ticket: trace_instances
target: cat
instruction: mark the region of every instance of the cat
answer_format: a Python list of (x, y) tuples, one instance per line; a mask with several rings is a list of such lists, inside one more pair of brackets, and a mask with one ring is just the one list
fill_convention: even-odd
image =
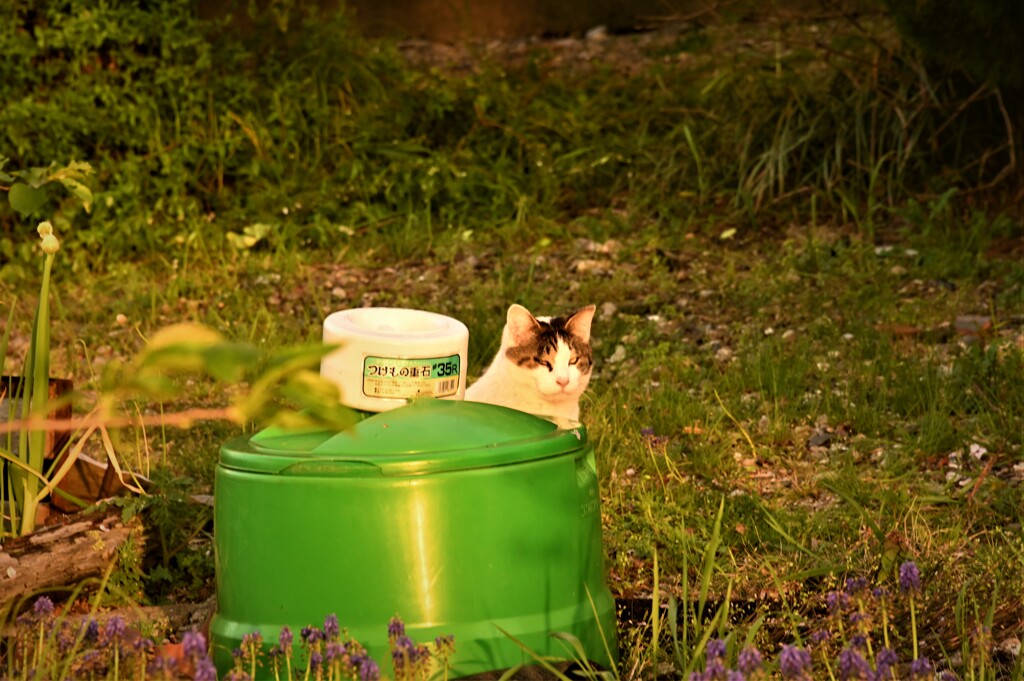
[(579, 421), (579, 401), (590, 380), (593, 362), (590, 341), (595, 305), (588, 305), (564, 317), (535, 317), (522, 305), (514, 304), (509, 307), (500, 347), (491, 364), (477, 381), (466, 389), (465, 400), (508, 407), (537, 415), (575, 422)]

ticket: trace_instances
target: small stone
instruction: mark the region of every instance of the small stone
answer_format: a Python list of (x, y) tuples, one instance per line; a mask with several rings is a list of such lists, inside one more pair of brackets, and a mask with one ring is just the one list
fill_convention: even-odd
[(343, 287), (337, 286), (331, 289), (331, 294), (333, 298), (344, 299), (348, 297), (347, 291)]
[(577, 273), (586, 273), (590, 272), (597, 273), (603, 273), (608, 271), (610, 267), (610, 263), (601, 260), (589, 259), (581, 259), (574, 262), (572, 266), (572, 270)]
[(610, 363), (617, 363), (623, 361), (626, 357), (626, 349), (624, 345), (619, 344), (616, 347), (611, 357), (607, 361)]
[(901, 276), (906, 275), (908, 270), (904, 267), (900, 265), (894, 265), (890, 270), (890, 274), (894, 276)]
[(954, 324), (956, 332), (960, 335), (966, 337), (976, 337), (988, 335), (992, 330), (992, 322), (990, 317), (975, 315), (963, 315), (957, 317)]
[(116, 323), (120, 326), (124, 326), (128, 323), (128, 319), (126, 315), (120, 313), (116, 315)]
[(702, 299), (707, 299), (712, 297), (715, 295), (715, 291), (709, 289), (706, 289), (699, 291), (698, 296)]
[(1021, 642), (1019, 638), (1015, 636), (1010, 636), (999, 644), (998, 649), (1009, 654), (1011, 657), (1019, 657), (1021, 650)]
[(827, 447), (831, 444), (832, 438), (832, 434), (827, 431), (819, 430), (810, 436), (807, 443), (809, 447)]
[(616, 304), (612, 302), (606, 302), (601, 305), (600, 314), (600, 318), (603, 320), (607, 320), (612, 318), (616, 314), (618, 309)]
[(715, 354), (715, 359), (721, 362), (726, 362), (732, 359), (734, 354), (732, 350), (728, 347), (724, 346), (718, 349)]
[(769, 336), (774, 335), (775, 331), (773, 327), (768, 327), (764, 329), (763, 333), (765, 336)]
[(792, 329), (787, 329), (782, 335), (781, 337), (784, 342), (791, 343), (795, 341), (797, 337), (796, 331)]
[(9, 566), (6, 570), (6, 575), (7, 573), (8, 578), (13, 579), (17, 576), (17, 571), (13, 566)]

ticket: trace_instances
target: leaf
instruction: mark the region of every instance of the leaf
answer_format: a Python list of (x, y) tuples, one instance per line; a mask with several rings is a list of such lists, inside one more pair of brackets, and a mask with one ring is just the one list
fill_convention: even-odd
[(62, 184), (67, 188), (70, 193), (81, 201), (86, 212), (90, 212), (93, 199), (93, 195), (90, 189), (84, 184), (73, 178), (67, 177), (61, 179)]
[(11, 186), (8, 196), (11, 207), (24, 216), (35, 212), (45, 203), (46, 195), (41, 189), (35, 188), (21, 182), (17, 182)]
[(233, 248), (240, 250), (245, 250), (250, 249), (263, 240), (269, 235), (272, 230), (272, 226), (265, 223), (254, 223), (243, 228), (242, 233), (232, 232), (227, 232), (226, 237)]

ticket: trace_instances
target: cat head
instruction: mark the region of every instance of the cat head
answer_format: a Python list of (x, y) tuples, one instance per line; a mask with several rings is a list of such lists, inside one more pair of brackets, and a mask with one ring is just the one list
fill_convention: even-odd
[(509, 308), (503, 338), (503, 346), (506, 358), (514, 365), (523, 370), (538, 392), (549, 400), (576, 399), (585, 390), (590, 378), (592, 366), (592, 353), (590, 344), (591, 326), (596, 306), (590, 305), (564, 317), (535, 317), (523, 306), (514, 304)]

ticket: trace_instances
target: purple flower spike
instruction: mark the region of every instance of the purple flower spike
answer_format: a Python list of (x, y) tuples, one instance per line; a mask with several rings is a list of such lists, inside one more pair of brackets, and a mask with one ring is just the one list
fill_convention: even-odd
[(377, 663), (368, 656), (364, 656), (359, 662), (358, 671), (360, 681), (377, 681), (380, 677), (380, 672)]
[(763, 662), (761, 653), (754, 646), (745, 646), (738, 655), (737, 664), (739, 671), (746, 675), (751, 675), (762, 667)]
[(396, 616), (391, 619), (388, 626), (388, 633), (389, 639), (393, 642), (397, 640), (405, 635), (405, 626), (402, 620)]
[(855, 595), (861, 591), (867, 589), (868, 583), (866, 579), (862, 577), (851, 577), (846, 580), (845, 587), (845, 593), (851, 596)]
[(721, 639), (713, 639), (708, 641), (705, 651), (707, 661), (724, 658), (726, 654), (727, 648), (726, 642)]
[(705, 670), (704, 675), (705, 678), (711, 680), (717, 680), (724, 679), (726, 672), (725, 668), (721, 659), (715, 658), (709, 661)]
[(195, 666), (194, 681), (217, 681), (217, 670), (213, 663), (209, 658), (204, 656), (197, 662)]
[(40, 618), (48, 616), (52, 614), (54, 610), (54, 605), (51, 599), (46, 596), (42, 596), (37, 598), (33, 606), (33, 611), (34, 615)]
[(314, 651), (310, 656), (310, 671), (316, 672), (321, 666), (323, 662), (323, 656), (319, 651)]
[(183, 652), (187, 656), (194, 660), (207, 657), (207, 644), (205, 638), (201, 633), (195, 632), (186, 632), (182, 639)]
[(689, 674), (688, 681), (706, 681), (707, 677), (702, 672), (694, 671)]
[(840, 653), (838, 658), (839, 666), (839, 677), (841, 681), (864, 680), (869, 680), (872, 676), (872, 671), (869, 663), (853, 648), (847, 648)]
[(336, 640), (340, 634), (340, 627), (337, 615), (332, 613), (325, 618), (323, 629), (325, 636), (328, 640)]
[(726, 681), (746, 681), (746, 677), (742, 672), (738, 671), (731, 670), (726, 673)]
[(282, 652), (286, 654), (291, 651), (293, 640), (293, 635), (290, 629), (285, 625), (281, 630), (279, 636), (279, 645)]
[(810, 653), (805, 649), (786, 644), (783, 644), (780, 656), (780, 668), (785, 679), (802, 679), (809, 678), (809, 673), (812, 662)]
[(920, 572), (914, 561), (906, 561), (899, 568), (899, 584), (901, 592), (906, 593), (918, 593), (921, 589)]
[(87, 623), (84, 625), (85, 629), (84, 637), (87, 642), (94, 643), (98, 640), (99, 634), (99, 627), (98, 622), (94, 619), (89, 619)]
[(835, 613), (845, 609), (849, 606), (850, 602), (849, 596), (845, 592), (831, 591), (826, 595), (826, 604), (827, 608), (830, 613)]
[(300, 632), (302, 640), (308, 645), (312, 645), (323, 639), (323, 632), (318, 628), (310, 626), (307, 626), (302, 628), (301, 632)]
[(899, 663), (899, 657), (891, 648), (883, 648), (876, 656), (876, 677), (880, 679), (888, 679), (892, 678), (890, 670)]
[(127, 628), (125, 621), (120, 617), (115, 615), (107, 621), (104, 631), (105, 638), (109, 641), (113, 641), (118, 640), (124, 636)]
[(921, 679), (930, 678), (935, 670), (929, 659), (925, 657), (919, 657), (911, 662), (910, 667), (910, 679)]

